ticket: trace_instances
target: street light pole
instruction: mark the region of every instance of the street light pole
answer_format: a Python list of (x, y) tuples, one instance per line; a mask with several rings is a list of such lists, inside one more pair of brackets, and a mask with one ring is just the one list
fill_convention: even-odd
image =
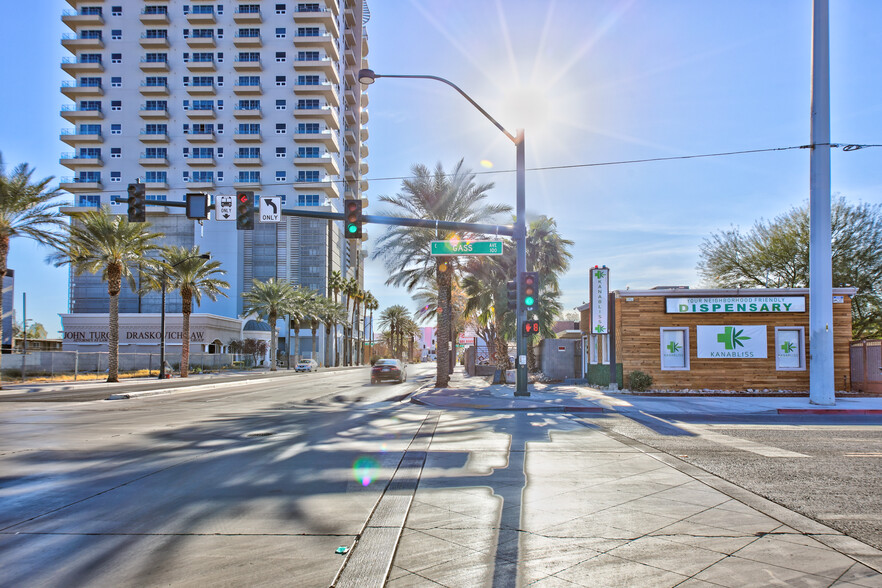
[[(160, 363), (158, 380), (165, 379), (166, 375), (165, 367), (166, 337), (166, 331), (165, 327), (166, 321), (166, 296), (168, 275), (167, 270), (163, 268), (162, 273), (161, 296), (161, 315), (160, 328), (161, 332), (160, 345)], [(210, 254), (206, 253), (201, 255), (188, 257), (177, 262), (169, 267), (172, 269), (185, 262), (194, 259), (200, 258), (206, 260), (211, 258)]]
[[(526, 234), (525, 211), (525, 165), (524, 130), (518, 130), (515, 136), (507, 130), (460, 88), (448, 80), (437, 76), (427, 75), (402, 75), (378, 74), (369, 69), (361, 69), (358, 73), (359, 82), (366, 85), (372, 84), (377, 78), (429, 79), (441, 82), (453, 88), (498, 128), (516, 147), (516, 218), (513, 237), (516, 244), (517, 275), (526, 271)], [(520, 280), (516, 276), (518, 300), (518, 309), (516, 313), (516, 343), (517, 351), (516, 374), (517, 378), (515, 396), (530, 396), (527, 387), (526, 340), (523, 333), (523, 323), (526, 319), (526, 310), (521, 303), (522, 296)]]

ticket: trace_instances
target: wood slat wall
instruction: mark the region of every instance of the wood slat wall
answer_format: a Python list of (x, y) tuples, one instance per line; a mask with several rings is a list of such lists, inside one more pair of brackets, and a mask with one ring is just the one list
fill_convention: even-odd
[[(652, 375), (654, 389), (787, 390), (807, 391), (809, 387), (809, 298), (806, 294), (806, 313), (724, 313), (702, 314), (669, 314), (665, 312), (665, 296), (629, 296), (630, 300), (619, 297), (616, 302), (617, 360), (622, 363), (627, 385), (627, 374), (634, 370), (640, 370)], [(697, 358), (697, 325), (767, 325), (767, 359), (723, 359)], [(851, 339), (851, 297), (844, 295), (844, 303), (833, 304), (834, 354), (835, 385), (837, 390), (849, 390), (849, 343)], [(775, 327), (805, 327), (806, 367), (805, 371), (777, 371), (775, 363)], [(660, 327), (689, 327), (690, 371), (662, 371), (660, 355)]]

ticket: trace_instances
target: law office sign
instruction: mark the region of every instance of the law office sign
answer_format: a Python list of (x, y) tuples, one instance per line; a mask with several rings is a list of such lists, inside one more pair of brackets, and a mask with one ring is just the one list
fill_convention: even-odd
[(592, 334), (609, 334), (609, 318), (608, 314), (609, 292), (609, 269), (605, 267), (601, 268), (596, 267), (590, 270), (590, 329)]
[(684, 297), (666, 298), (666, 312), (675, 314), (694, 313), (759, 313), (782, 312), (786, 313), (799, 312), (805, 312), (805, 296), (752, 296), (750, 297), (704, 297), (690, 298)]
[(718, 326), (698, 325), (697, 330), (697, 358), (736, 358), (740, 359), (761, 358), (767, 358), (767, 342), (766, 335), (767, 327), (763, 325), (724, 325)]

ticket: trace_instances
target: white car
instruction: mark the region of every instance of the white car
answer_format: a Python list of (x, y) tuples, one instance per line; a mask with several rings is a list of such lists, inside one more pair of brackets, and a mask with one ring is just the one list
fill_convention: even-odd
[(316, 361), (311, 359), (307, 359), (300, 362), (295, 366), (295, 371), (300, 372), (304, 371), (309, 372), (315, 371), (318, 369), (318, 365)]

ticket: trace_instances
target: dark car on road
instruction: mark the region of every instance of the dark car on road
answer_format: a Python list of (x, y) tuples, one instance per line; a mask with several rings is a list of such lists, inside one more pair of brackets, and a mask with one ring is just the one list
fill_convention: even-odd
[(401, 360), (395, 359), (378, 359), (375, 363), (371, 371), (371, 383), (375, 384), (381, 381), (394, 381), (401, 383), (406, 382), (406, 368)]

